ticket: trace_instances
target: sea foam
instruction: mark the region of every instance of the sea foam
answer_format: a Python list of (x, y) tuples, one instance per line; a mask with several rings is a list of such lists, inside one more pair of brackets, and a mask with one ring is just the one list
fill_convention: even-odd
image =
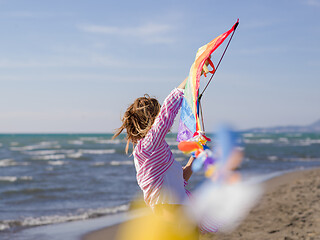
[(0, 179), (0, 183), (1, 181), (4, 182), (9, 182), (24, 181), (29, 181), (33, 179), (32, 176), (23, 176), (19, 177), (15, 176), (1, 176)]
[(66, 155), (64, 154), (58, 154), (54, 155), (45, 155), (35, 156), (31, 158), (34, 160), (53, 160), (62, 159), (66, 158)]
[(112, 161), (111, 160), (110, 165), (133, 165), (134, 164), (133, 161)]
[(78, 209), (77, 213), (72, 213), (64, 215), (53, 215), (37, 217), (33, 217), (19, 218), (19, 220), (0, 220), (0, 231), (2, 231), (10, 229), (14, 229), (24, 227), (32, 227), (46, 225), (66, 222), (83, 220), (90, 219), (117, 213), (128, 211), (129, 207), (129, 204), (120, 205), (112, 207), (93, 209)]
[(105, 154), (112, 154), (116, 152), (116, 150), (114, 149), (81, 149), (78, 151), (84, 154), (98, 154), (96, 155)]

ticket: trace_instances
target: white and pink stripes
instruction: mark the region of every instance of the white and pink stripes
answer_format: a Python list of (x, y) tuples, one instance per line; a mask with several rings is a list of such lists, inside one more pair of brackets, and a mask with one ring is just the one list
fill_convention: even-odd
[[(172, 164), (174, 161), (173, 155), (168, 144), (166, 143), (165, 138), (166, 135), (170, 129), (181, 106), (183, 97), (183, 91), (178, 89), (174, 89), (165, 100), (157, 117), (152, 127), (146, 136), (138, 142), (133, 152), (135, 165), (137, 173), (136, 175), (138, 184), (143, 192), (145, 201), (147, 205), (153, 208), (158, 201), (164, 179), (164, 174)], [(219, 225), (214, 221), (206, 219), (201, 222), (199, 228), (201, 232), (217, 232)], [(188, 196), (192, 199), (190, 192), (185, 189)], [(183, 185), (187, 185), (186, 180)]]
[(172, 126), (175, 118), (181, 106), (183, 94), (183, 91), (179, 89), (174, 89), (165, 100), (153, 125), (146, 136), (138, 142), (133, 153), (134, 157), (134, 160), (137, 172), (137, 181), (144, 194), (144, 199), (147, 205), (153, 207), (158, 200), (163, 180), (163, 175), (172, 164), (174, 160), (169, 146), (164, 139), (166, 135)]

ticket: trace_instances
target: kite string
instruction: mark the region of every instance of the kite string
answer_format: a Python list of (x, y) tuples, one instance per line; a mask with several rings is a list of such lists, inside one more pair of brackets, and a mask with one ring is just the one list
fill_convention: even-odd
[(202, 125), (203, 131), (205, 132), (204, 124), (203, 111), (202, 113), (201, 99), (203, 95), (203, 94), (207, 88), (211, 81), (214, 75), (219, 67), (220, 64), (227, 50), (232, 39), (236, 29), (238, 25), (237, 23), (232, 34), (228, 42), (220, 59), (216, 67), (214, 72), (212, 73), (211, 77), (207, 83), (205, 87), (202, 91), (200, 95), (198, 97), (198, 101), (200, 110)]
[(202, 125), (202, 131), (205, 132), (204, 120), (202, 108), (201, 102), (199, 100), (199, 105), (201, 117)]

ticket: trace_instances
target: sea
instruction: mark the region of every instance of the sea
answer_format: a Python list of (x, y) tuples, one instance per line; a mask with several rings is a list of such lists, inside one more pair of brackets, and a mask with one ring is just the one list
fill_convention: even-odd
[[(142, 195), (136, 181), (133, 156), (125, 153), (126, 140), (123, 135), (112, 141), (112, 134), (0, 134), (0, 239), (8, 239), (15, 233), (40, 226), (91, 219), (96, 219), (107, 216), (114, 216), (128, 211), (132, 200)], [(320, 133), (264, 133), (240, 132), (244, 150), (244, 159), (237, 171), (247, 180), (262, 181), (271, 177), (290, 171), (320, 167)], [(184, 165), (189, 158), (177, 149), (176, 134), (170, 133), (165, 137), (172, 150), (175, 159)], [(190, 178), (189, 189), (193, 191), (204, 179), (203, 172), (197, 172)]]

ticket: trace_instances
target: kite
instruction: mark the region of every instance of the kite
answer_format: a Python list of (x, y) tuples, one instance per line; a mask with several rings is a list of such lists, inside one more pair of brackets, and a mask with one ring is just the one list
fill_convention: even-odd
[[(193, 206), (186, 210), (195, 221), (206, 231), (213, 231), (228, 232), (233, 230), (241, 221), (258, 200), (262, 191), (258, 184), (249, 184), (241, 180), (240, 174), (235, 171), (240, 165), (243, 158), (243, 152), (239, 146), (239, 140), (236, 133), (231, 130), (228, 126), (221, 126), (215, 133), (215, 143), (213, 151), (205, 143), (211, 140), (204, 135), (204, 124), (200, 100), (209, 83), (216, 72), (237, 27), (239, 22), (239, 19), (231, 29), (214, 39), (209, 43), (198, 50), (195, 60), (191, 67), (184, 94), (184, 98), (182, 106), (178, 136), (177, 140), (179, 141), (178, 148), (183, 152), (187, 154), (192, 154), (195, 158), (192, 164), (192, 171), (196, 172), (204, 169), (206, 179), (195, 190), (188, 206)], [(215, 68), (210, 59), (211, 55), (232, 32), (232, 34), (226, 47), (216, 67)], [(209, 72), (213, 75), (199, 95), (200, 78), (201, 74), (205, 74)], [(212, 66), (212, 71), (208, 70), (207, 65)], [(201, 114), (201, 125), (200, 123), (199, 114)]]
[[(206, 76), (207, 72), (214, 74), (219, 65), (220, 61), (218, 64), (216, 69), (210, 59), (211, 54), (216, 50), (231, 33), (235, 31), (239, 23), (239, 18), (238, 20), (231, 29), (217, 37), (207, 44), (199, 48), (196, 55), (195, 61), (191, 66), (189, 74), (184, 93), (184, 97), (182, 105), (181, 112), (178, 134), (177, 139), (179, 142), (191, 139), (197, 131), (200, 135), (202, 130), (199, 118), (199, 95), (200, 77), (202, 73)], [(213, 69), (209, 71), (206, 65), (210, 65)]]

